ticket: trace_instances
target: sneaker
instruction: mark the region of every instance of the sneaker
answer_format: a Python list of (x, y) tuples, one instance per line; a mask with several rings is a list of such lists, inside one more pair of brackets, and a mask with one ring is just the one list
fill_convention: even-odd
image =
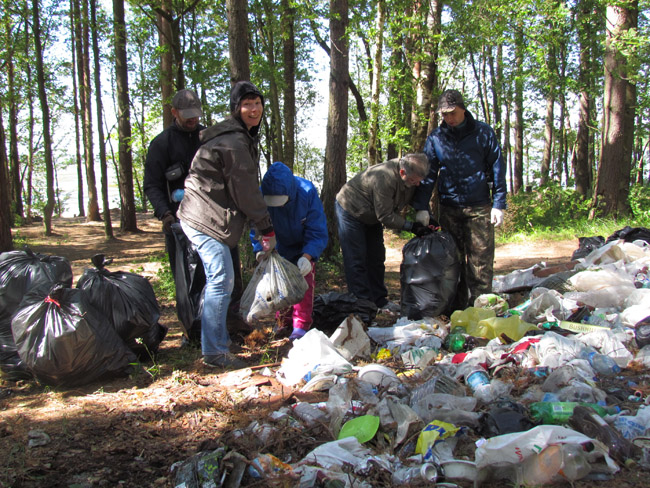
[(384, 306), (380, 307), (379, 312), (382, 313), (395, 314), (399, 314), (401, 310), (401, 306), (395, 303), (396, 302), (388, 301)]
[(229, 369), (241, 369), (247, 367), (247, 363), (237, 357), (233, 354), (228, 352), (220, 354), (203, 356), (203, 363), (207, 366), (216, 368)]

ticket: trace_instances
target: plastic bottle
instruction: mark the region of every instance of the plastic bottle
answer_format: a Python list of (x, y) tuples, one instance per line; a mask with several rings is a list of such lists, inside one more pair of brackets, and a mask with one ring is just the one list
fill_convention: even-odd
[(420, 466), (406, 467), (400, 468), (393, 472), (392, 477), (393, 484), (401, 484), (429, 482), (434, 483), (437, 481), (438, 473), (436, 466), (430, 463), (425, 463)]
[(603, 376), (613, 376), (620, 373), (621, 369), (615, 361), (611, 358), (609, 356), (585, 349), (581, 353), (581, 358), (586, 359), (591, 365), (595, 372)]
[(637, 289), (640, 288), (650, 288), (650, 279), (647, 272), (641, 271), (639, 271), (635, 276), (634, 280), (634, 284)]
[(577, 407), (581, 405), (590, 407), (601, 417), (611, 414), (617, 413), (615, 407), (605, 407), (595, 404), (580, 402), (574, 402), (545, 401), (533, 403), (529, 406), (530, 415), (535, 420), (540, 421), (544, 424), (550, 424), (559, 425), (567, 423)]
[(573, 414), (569, 419), (568, 423), (571, 428), (587, 436), (600, 441), (608, 448), (609, 455), (617, 462), (629, 467), (641, 453), (639, 448), (623, 437), (623, 435), (601, 418), (595, 410), (588, 406), (579, 405), (575, 407)]
[(445, 339), (445, 347), (451, 352), (459, 352), (463, 350), (465, 345), (466, 339), (464, 334), (466, 330), (462, 327), (456, 326)]
[(581, 479), (588, 475), (591, 470), (586, 453), (581, 445), (571, 444), (554, 444), (548, 446), (539, 453), (528, 457), (521, 465), (519, 470), (518, 483), (528, 486), (544, 485), (565, 479), (571, 482)]
[(467, 370), (464, 376), (465, 383), (469, 386), (473, 393), (482, 387), (490, 385), (490, 380), (488, 375), (486, 371), (482, 368), (476, 367)]

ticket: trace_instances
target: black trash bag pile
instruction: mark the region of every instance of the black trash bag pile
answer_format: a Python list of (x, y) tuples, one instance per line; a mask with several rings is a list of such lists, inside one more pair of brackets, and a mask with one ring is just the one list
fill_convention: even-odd
[(176, 243), (174, 279), (175, 283), (177, 312), (184, 334), (188, 339), (199, 341), (201, 336), (201, 320), (203, 305), (204, 288), (206, 282), (203, 264), (195, 247), (184, 234), (180, 225), (176, 223), (171, 226)]
[(77, 288), (86, 291), (90, 304), (104, 314), (115, 331), (128, 347), (142, 359), (147, 359), (157, 351), (168, 330), (158, 323), (160, 312), (153, 288), (147, 279), (137, 274), (121, 271), (110, 272), (104, 267), (113, 261), (107, 260), (103, 254), (97, 254), (91, 260), (95, 269), (85, 269), (83, 274), (77, 282)]
[(351, 293), (331, 292), (317, 296), (314, 300), (314, 305), (312, 314), (313, 322), (313, 327), (325, 332), (333, 332), (350, 314), (354, 314), (365, 324), (370, 325), (376, 316), (377, 311), (377, 307), (375, 303), (371, 301), (363, 299), (359, 299)]
[(605, 239), (601, 236), (595, 236), (593, 237), (579, 237), (579, 248), (572, 253), (571, 259), (575, 260), (586, 257), (588, 255), (594, 250), (602, 247), (605, 243)]
[(24, 296), (34, 288), (43, 285), (49, 288), (55, 283), (62, 283), (69, 288), (72, 284), (73, 273), (70, 264), (66, 258), (35, 253), (26, 247), (23, 251), (13, 251), (0, 254), (0, 368), (11, 379), (29, 378), (31, 376), (18, 354), (12, 333), (12, 318), (18, 310)]
[(421, 237), (414, 237), (403, 248), (403, 259), (400, 268), (401, 300), (401, 314), (411, 320), (418, 320), (424, 317), (433, 317), (451, 313), (449, 309), (455, 297), (460, 275), (460, 265), (457, 248), (451, 235), (444, 231), (437, 231)]
[(81, 289), (67, 288), (60, 284), (55, 284), (44, 297), (43, 294), (44, 286), (39, 286), (26, 296), (12, 322), (13, 335), (20, 357), (39, 382), (52, 386), (71, 387), (82, 385), (100, 379), (124, 374), (131, 363), (136, 361), (135, 355), (128, 348), (101, 312), (92, 306), (85, 291)]
[(607, 238), (606, 243), (608, 243), (614, 240), (622, 239), (626, 242), (632, 242), (636, 240), (642, 240), (650, 244), (650, 229), (642, 227), (633, 228), (629, 226), (624, 227), (615, 232)]

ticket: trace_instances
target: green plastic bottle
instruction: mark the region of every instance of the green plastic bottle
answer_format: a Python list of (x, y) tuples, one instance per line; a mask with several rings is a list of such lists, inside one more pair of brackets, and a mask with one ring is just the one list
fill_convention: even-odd
[(566, 424), (573, 413), (575, 407), (579, 405), (592, 407), (601, 417), (611, 414), (616, 413), (615, 407), (604, 407), (597, 404), (584, 402), (537, 402), (530, 404), (529, 409), (531, 416), (534, 420), (539, 421), (544, 424), (550, 424), (557, 425)]

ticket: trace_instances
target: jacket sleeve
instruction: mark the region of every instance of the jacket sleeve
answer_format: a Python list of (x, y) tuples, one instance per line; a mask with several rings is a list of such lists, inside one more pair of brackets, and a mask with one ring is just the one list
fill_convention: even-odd
[(505, 164), (503, 160), (500, 145), (493, 130), (490, 127), (490, 147), (488, 161), (493, 177), (493, 208), (502, 209), (502, 210), (506, 208), (507, 185), (506, 182), (506, 171)]
[(251, 243), (253, 247), (253, 253), (256, 254), (261, 251), (263, 250), (262, 246), (258, 239), (255, 238), (256, 234), (256, 233), (255, 229), (251, 229), (249, 236)]
[(423, 151), (429, 160), (430, 166), (429, 172), (427, 176), (416, 189), (410, 205), (416, 210), (429, 210), (429, 204), (435, 185), (439, 169), (439, 161), (435, 151), (434, 142), (432, 135), (428, 135)]
[(322, 203), (315, 188), (309, 190), (308, 199), (308, 209), (303, 232), (304, 238), (303, 254), (309, 254), (315, 262), (318, 259), (327, 245), (328, 241), (328, 234), (327, 223)]
[(159, 136), (152, 141), (149, 146), (145, 162), (145, 166), (143, 188), (154, 210), (154, 214), (159, 220), (167, 212), (174, 212), (168, 195), (167, 186), (167, 181), (165, 177), (165, 171), (169, 164), (169, 153), (166, 146), (166, 139)]

